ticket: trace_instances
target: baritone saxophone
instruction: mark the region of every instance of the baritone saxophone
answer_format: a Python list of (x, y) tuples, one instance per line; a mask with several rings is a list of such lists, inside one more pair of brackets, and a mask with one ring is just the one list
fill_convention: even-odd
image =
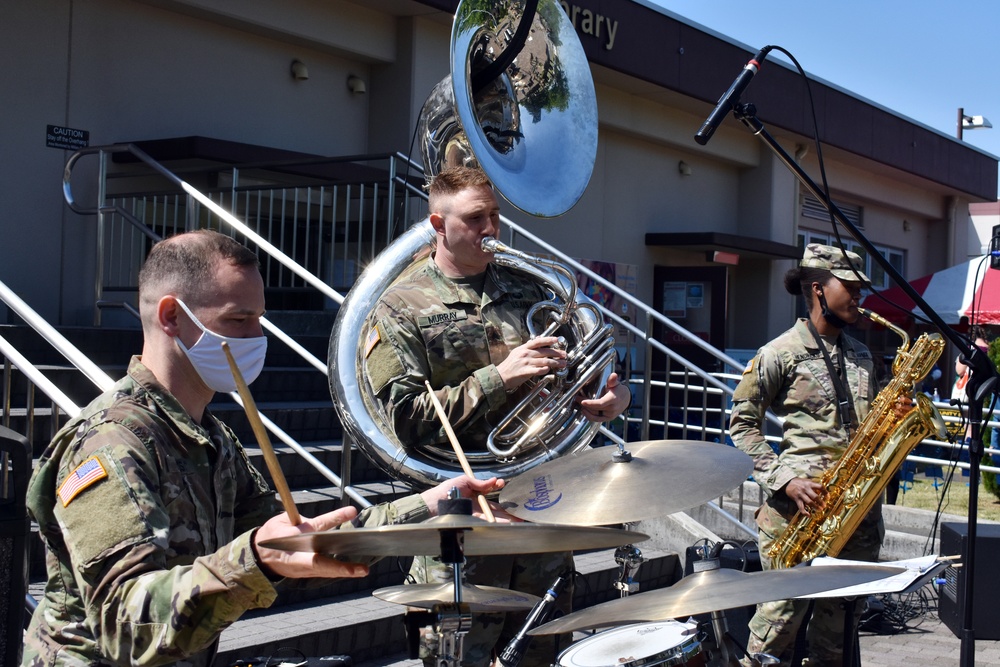
[(944, 420), (929, 398), (922, 393), (917, 395), (915, 408), (902, 417), (896, 415), (895, 404), (899, 398), (911, 396), (916, 385), (931, 371), (944, 349), (945, 341), (938, 333), (922, 334), (911, 347), (908, 334), (868, 309), (859, 309), (862, 315), (891, 330), (903, 339), (892, 366), (893, 377), (887, 386), (879, 392), (840, 460), (817, 481), (826, 489), (824, 506), (807, 514), (798, 512), (767, 553), (775, 567), (789, 567), (819, 556), (837, 556), (881, 494), (908, 454), (924, 439), (932, 434), (942, 438), (946, 436)]

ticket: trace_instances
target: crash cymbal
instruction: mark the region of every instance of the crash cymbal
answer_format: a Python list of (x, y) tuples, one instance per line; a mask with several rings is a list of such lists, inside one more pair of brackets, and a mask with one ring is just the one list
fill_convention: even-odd
[(560, 526), (525, 523), (492, 523), (467, 515), (441, 515), (421, 523), (307, 533), (263, 542), (262, 546), (275, 549), (311, 552), (339, 556), (349, 560), (351, 556), (399, 556), (440, 555), (442, 531), (456, 530), (462, 532), (464, 537), (464, 552), (465, 556), (508, 555), (608, 548), (645, 541), (649, 536), (639, 532), (597, 527)]
[(654, 622), (818, 593), (875, 581), (902, 572), (903, 568), (868, 565), (835, 565), (821, 567), (799, 566), (793, 568), (750, 573), (727, 568), (701, 572), (689, 575), (670, 587), (631, 595), (575, 612), (536, 628), (530, 634), (553, 634), (639, 622)]
[(747, 479), (753, 465), (749, 456), (733, 446), (700, 441), (663, 440), (629, 443), (625, 446), (632, 460), (618, 462), (612, 457), (619, 451), (615, 446), (598, 447), (567, 455), (539, 465), (508, 481), (500, 495), (500, 504), (512, 515), (534, 522), (574, 525), (598, 525), (622, 523), (660, 516), (698, 506), (722, 495)]
[[(480, 613), (516, 611), (531, 609), (541, 599), (536, 596), (496, 587), (478, 586), (466, 583), (461, 587), (462, 602), (469, 605), (471, 613)], [(455, 602), (454, 586), (451, 582), (442, 584), (427, 584), (405, 585), (383, 588), (373, 591), (373, 596), (386, 601), (426, 609), (432, 609), (438, 604)]]

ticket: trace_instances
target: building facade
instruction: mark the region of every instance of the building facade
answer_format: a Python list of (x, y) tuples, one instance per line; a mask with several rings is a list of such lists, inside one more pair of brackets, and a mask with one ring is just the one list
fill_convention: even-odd
[[(35, 0), (6, 5), (0, 31), (4, 67), (0, 73), (8, 159), (0, 166), (0, 280), (54, 324), (87, 324), (93, 312), (96, 234), (92, 218), (69, 211), (59, 189), (69, 151), (48, 136), (53, 129), (90, 145), (204, 138), (242, 145), (248, 162), (263, 148), (320, 156), (350, 156), (399, 151), (420, 160), (413, 140), (420, 110), (432, 87), (451, 72), (449, 42), (456, 0), (290, 0), (286, 2), (211, 0)], [(561, 2), (590, 60), (598, 101), (598, 149), (592, 177), (580, 203), (560, 218), (536, 221), (507, 206), (502, 212), (572, 256), (634, 267), (637, 295), (725, 348), (754, 348), (786, 328), (794, 315), (794, 300), (782, 290), (782, 277), (802, 243), (833, 238), (827, 213), (771, 150), (730, 116), (705, 147), (692, 138), (719, 97), (755, 50), (639, 0), (575, 0)], [(968, 216), (969, 203), (996, 200), (996, 158), (827, 82), (811, 80), (832, 198), (908, 279), (963, 261), (974, 240)], [(767, 62), (746, 93), (771, 136), (810, 174), (819, 175), (805, 85), (795, 71), (776, 60)], [(96, 168), (82, 164), (74, 176), (84, 194)], [(173, 154), (169, 165), (183, 166), (214, 156)], [(306, 68), (307, 78), (292, 76), (293, 61)], [(680, 288), (682, 308), (669, 304)]]

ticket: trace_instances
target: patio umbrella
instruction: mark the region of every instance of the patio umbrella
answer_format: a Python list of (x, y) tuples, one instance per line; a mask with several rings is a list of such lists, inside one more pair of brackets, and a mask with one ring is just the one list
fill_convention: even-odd
[[(989, 256), (981, 256), (957, 265), (911, 281), (912, 287), (924, 300), (948, 325), (971, 324), (991, 324), (1000, 325), (1000, 269), (989, 269)], [(914, 301), (898, 286), (868, 295), (862, 302), (862, 307), (869, 309), (897, 324), (908, 324), (914, 316), (926, 316), (923, 310), (915, 306)]]

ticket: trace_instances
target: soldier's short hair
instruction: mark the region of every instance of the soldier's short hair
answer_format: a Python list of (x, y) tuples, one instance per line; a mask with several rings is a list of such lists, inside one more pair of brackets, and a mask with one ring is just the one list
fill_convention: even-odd
[(453, 166), (445, 169), (432, 178), (428, 186), (429, 196), (429, 208), (431, 212), (435, 212), (440, 198), (450, 196), (471, 188), (485, 187), (492, 188), (492, 184), (483, 170), (477, 167), (459, 166)]
[(217, 267), (223, 262), (238, 266), (248, 266), (259, 267), (258, 258), (250, 249), (228, 236), (212, 230), (198, 230), (173, 236), (156, 243), (151, 250), (139, 274), (138, 284), (140, 308), (154, 304), (163, 294), (173, 294), (191, 305), (197, 304), (203, 296), (214, 289), (213, 282)]

